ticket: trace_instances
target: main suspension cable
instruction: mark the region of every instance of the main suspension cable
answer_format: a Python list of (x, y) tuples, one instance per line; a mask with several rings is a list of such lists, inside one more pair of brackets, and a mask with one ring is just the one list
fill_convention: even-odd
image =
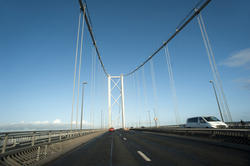
[(140, 65), (130, 72), (126, 74), (124, 74), (124, 76), (128, 76), (132, 74), (138, 70), (154, 57), (157, 53), (169, 43), (183, 28), (196, 16), (206, 7), (211, 0), (206, 0), (208, 1), (204, 2), (202, 6), (198, 9), (194, 11), (193, 9), (193, 11), (194, 13), (183, 23), (177, 27), (175, 32), (171, 35), (169, 39), (162, 44), (154, 53), (150, 56)]
[[(95, 37), (94, 39), (94, 35), (93, 33), (91, 24), (87, 15), (85, 13), (84, 17), (85, 17), (86, 24), (88, 28), (91, 38), (92, 41), (96, 51), (98, 58), (103, 70), (106, 77), (108, 77), (108, 74), (105, 68), (100, 55), (96, 42)], [(84, 14), (86, 9), (87, 11), (86, 7), (86, 4), (84, 4), (83, 5), (82, 0), (79, 0), (80, 6), (80, 8), (83, 12)]]
[(180, 29), (179, 28), (188, 17), (190, 17), (190, 16), (196, 8), (200, 5), (202, 1), (203, 1), (205, 0), (200, 0), (189, 12), (186, 16), (187, 17), (183, 17), (185, 18), (177, 25), (176, 29)]

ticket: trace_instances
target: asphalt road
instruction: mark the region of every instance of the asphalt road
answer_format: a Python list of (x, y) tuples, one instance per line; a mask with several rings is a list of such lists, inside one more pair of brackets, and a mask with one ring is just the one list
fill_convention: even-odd
[(97, 138), (60, 157), (56, 160), (48, 164), (48, 166), (140, 166), (154, 166), (191, 165), (212, 165), (210, 166), (219, 165), (221, 166), (226, 165), (233, 165), (237, 166), (244, 165), (250, 165), (250, 152), (239, 150), (209, 143), (210, 142), (189, 139), (181, 136), (177, 136), (139, 131), (126, 131), (117, 130), (114, 132), (108, 132)]

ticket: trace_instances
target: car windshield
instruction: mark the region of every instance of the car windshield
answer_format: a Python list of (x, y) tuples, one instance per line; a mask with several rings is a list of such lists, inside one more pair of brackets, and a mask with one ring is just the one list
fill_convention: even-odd
[(204, 117), (205, 120), (209, 122), (214, 121), (221, 121), (215, 117), (211, 116), (212, 117)]

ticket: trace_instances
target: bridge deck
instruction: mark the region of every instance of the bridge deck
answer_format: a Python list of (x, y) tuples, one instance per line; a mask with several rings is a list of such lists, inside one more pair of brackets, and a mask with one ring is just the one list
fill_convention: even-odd
[(135, 166), (140, 165), (206, 165), (250, 165), (250, 151), (246, 151), (227, 147), (219, 144), (214, 144), (207, 141), (187, 139), (187, 137), (170, 135), (170, 134), (155, 133), (140, 131), (130, 131), (126, 132), (118, 130), (111, 133), (107, 133), (93, 140), (86, 145), (84, 145), (62, 156), (58, 159), (48, 164), (49, 166), (60, 165), (92, 165), (94, 166), (99, 165), (103, 166), (108, 165), (113, 165), (126, 166), (131, 165)]

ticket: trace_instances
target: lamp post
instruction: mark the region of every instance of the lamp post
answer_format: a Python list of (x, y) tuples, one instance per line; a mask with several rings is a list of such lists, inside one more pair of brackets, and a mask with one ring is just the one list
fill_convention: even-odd
[(157, 122), (158, 118), (156, 116), (155, 109), (153, 109), (154, 113), (154, 117), (155, 125), (156, 129), (158, 127)]
[(103, 129), (103, 110), (101, 110), (101, 129)]
[(221, 118), (222, 121), (224, 122), (224, 121), (221, 110), (219, 102), (216, 91), (214, 83), (212, 80), (208, 81), (212, 84), (214, 92), (216, 99), (219, 111)]
[(148, 112), (149, 120), (150, 128), (151, 126), (151, 121), (150, 110)]
[(82, 131), (82, 127), (83, 115), (83, 103), (84, 99), (83, 101), (84, 95), (84, 85), (88, 83), (87, 82), (83, 82), (82, 85), (83, 85), (82, 88), (82, 98), (81, 111), (81, 117), (80, 128)]

